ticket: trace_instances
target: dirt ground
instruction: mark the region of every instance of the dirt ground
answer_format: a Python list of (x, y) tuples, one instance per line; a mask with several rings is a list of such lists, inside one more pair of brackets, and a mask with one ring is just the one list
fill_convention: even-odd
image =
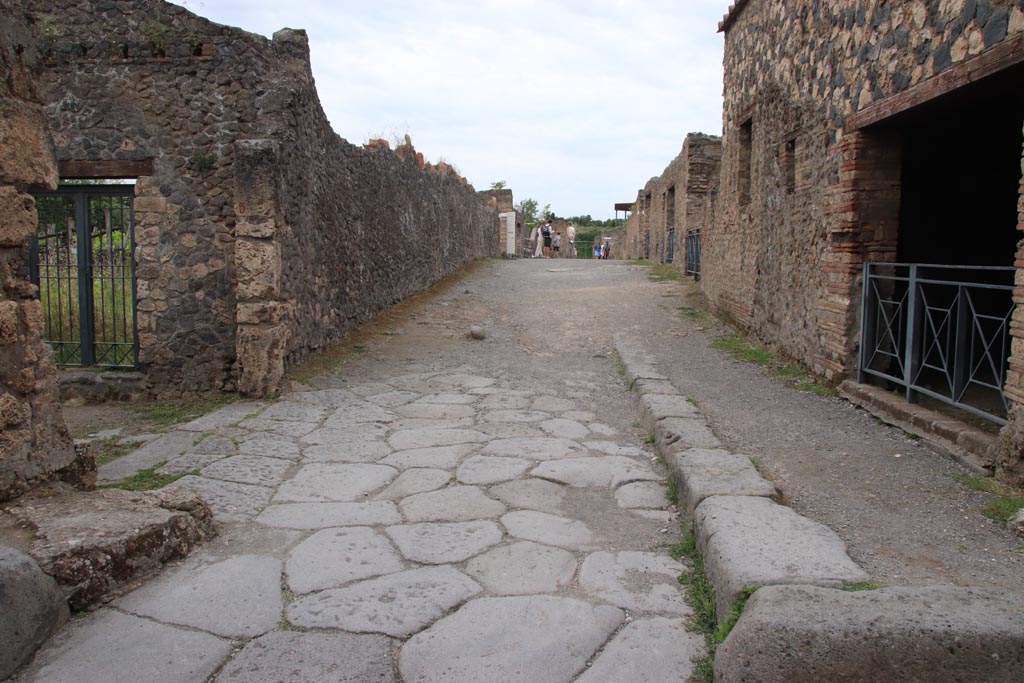
[[(321, 387), (385, 376), (391, 366), (401, 364), (403, 372), (428, 371), (466, 364), (494, 376), (541, 388), (557, 383), (564, 394), (586, 396), (594, 413), (639, 444), (645, 439), (618, 375), (611, 341), (616, 333), (625, 333), (656, 355), (678, 389), (696, 400), (727, 448), (753, 456), (796, 510), (833, 528), (847, 542), (852, 557), (880, 584), (952, 584), (1020, 590), (1024, 576), (1024, 542), (978, 512), (987, 494), (970, 491), (952, 478), (963, 470), (952, 460), (841, 400), (794, 390), (758, 367), (738, 362), (707, 344), (729, 329), (712, 320), (692, 320), (680, 314), (685, 295), (695, 285), (679, 281), (651, 282), (648, 268), (615, 261), (516, 260), (488, 262), (384, 314), (323, 358), (291, 373), (298, 381)], [(66, 412), (76, 434), (94, 431), (97, 424), (117, 424), (118, 418), (103, 418), (106, 408), (74, 408)], [(474, 323), (487, 329), (485, 341), (470, 340), (468, 330)]]

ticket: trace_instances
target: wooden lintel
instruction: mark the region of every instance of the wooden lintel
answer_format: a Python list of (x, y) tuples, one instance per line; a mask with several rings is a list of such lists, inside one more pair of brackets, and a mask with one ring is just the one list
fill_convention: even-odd
[(1017, 36), (919, 83), (902, 92), (882, 99), (868, 105), (846, 119), (845, 127), (849, 130), (856, 130), (871, 125), (920, 105), (1010, 67), (1024, 62), (1024, 34)]
[(59, 175), (62, 179), (78, 178), (103, 179), (137, 178), (143, 176), (152, 176), (154, 171), (153, 158), (138, 160), (65, 160), (57, 162)]

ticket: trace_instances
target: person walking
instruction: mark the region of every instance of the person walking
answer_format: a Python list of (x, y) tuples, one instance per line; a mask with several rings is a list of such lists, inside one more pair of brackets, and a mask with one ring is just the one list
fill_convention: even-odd
[(556, 231), (555, 235), (552, 240), (553, 258), (561, 258), (561, 246), (562, 238), (560, 232)]
[(577, 258), (575, 243), (576, 230), (571, 220), (567, 225), (567, 238), (568, 244), (566, 256), (569, 258)]
[(593, 247), (594, 259), (600, 259), (602, 255), (602, 243), (599, 237), (598, 239), (595, 239)]
[(602, 260), (608, 260), (610, 252), (610, 242), (606, 240), (602, 246)]
[(552, 236), (552, 231), (550, 219), (549, 218), (541, 229), (541, 232), (543, 240), (543, 254), (544, 258), (551, 258)]

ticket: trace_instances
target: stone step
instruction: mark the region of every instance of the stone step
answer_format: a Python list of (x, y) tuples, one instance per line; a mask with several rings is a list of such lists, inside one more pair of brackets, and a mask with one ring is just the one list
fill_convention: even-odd
[(872, 591), (850, 592), (811, 586), (768, 586), (757, 591), (747, 603), (743, 615), (715, 655), (715, 682), (757, 681), (761, 683), (817, 683), (822, 681), (908, 683), (924, 681), (957, 681), (977, 683), (1014, 683), (1024, 680), (1024, 595), (949, 586), (886, 588)]
[(845, 544), (832, 530), (764, 497), (744, 496), (711, 496), (697, 506), (694, 519), (697, 545), (702, 556), (707, 577), (716, 590), (716, 604), (719, 622), (725, 619), (745, 588), (784, 584), (809, 584), (840, 589), (844, 584), (868, 581), (869, 576), (846, 554)]
[(757, 496), (777, 499), (779, 495), (775, 485), (761, 477), (748, 457), (720, 449), (693, 448), (668, 454), (667, 462), (677, 486), (680, 506), (685, 508), (691, 516), (700, 503), (711, 496)]

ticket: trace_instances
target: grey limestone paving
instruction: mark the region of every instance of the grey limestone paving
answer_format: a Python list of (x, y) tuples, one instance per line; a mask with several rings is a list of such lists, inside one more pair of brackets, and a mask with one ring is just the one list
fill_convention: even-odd
[(140, 470), (154, 467), (174, 459), (191, 450), (197, 442), (202, 439), (202, 435), (193, 431), (177, 430), (163, 435), (156, 439), (147, 443), (126, 456), (105, 464), (99, 467), (97, 481), (101, 483), (115, 482)]
[(205, 547), (104, 609), (75, 622), (37, 657), (32, 680), (160, 681), (253, 683), (269, 680), (391, 682), (664, 680), (669, 670), (685, 681), (694, 647), (679, 622), (685, 614), (676, 577), (686, 569), (669, 559), (665, 546), (674, 542), (676, 512), (663, 493), (666, 473), (644, 441), (638, 414), (604, 346), (581, 353), (571, 369), (559, 363), (523, 371), (522, 355), (503, 356), (492, 349), (509, 336), (487, 323), (487, 340), (455, 342), (441, 333), (447, 326), (407, 324), (385, 342), (398, 347), (385, 364), (368, 353), (271, 401), (233, 403), (143, 446), (120, 474), (163, 463), (164, 471), (189, 474), (172, 485), (197, 489), (211, 506), (222, 533)]

